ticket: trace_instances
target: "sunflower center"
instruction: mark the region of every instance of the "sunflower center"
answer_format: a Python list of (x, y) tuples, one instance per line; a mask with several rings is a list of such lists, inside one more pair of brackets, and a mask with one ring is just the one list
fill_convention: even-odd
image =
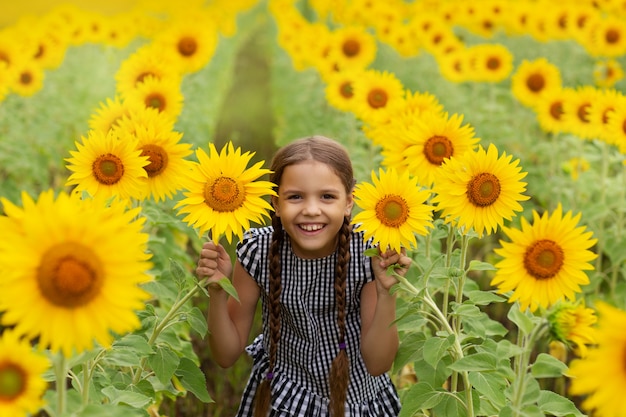
[(501, 62), (499, 58), (497, 57), (490, 57), (487, 61), (487, 69), (492, 70), (494, 71), (499, 69), (501, 66)]
[(98, 182), (105, 185), (112, 185), (120, 181), (124, 174), (124, 166), (120, 158), (115, 155), (109, 153), (109, 154), (100, 155), (94, 162), (92, 166), (92, 172)]
[(20, 84), (25, 85), (30, 85), (33, 81), (33, 77), (31, 73), (27, 72), (23, 72), (20, 74), (19, 81), (20, 79)]
[(387, 92), (382, 89), (375, 88), (370, 91), (367, 97), (367, 101), (371, 108), (377, 109), (383, 107), (387, 104), (388, 98)]
[(550, 105), (549, 112), (553, 119), (557, 120), (561, 120), (561, 116), (564, 114), (563, 105), (561, 101), (555, 101)]
[(554, 277), (562, 268), (564, 261), (564, 254), (563, 250), (558, 244), (551, 240), (545, 239), (536, 242), (527, 249), (524, 255), (524, 266), (528, 273), (537, 279), (548, 279)]
[(26, 388), (26, 375), (23, 369), (19, 366), (10, 362), (2, 362), (0, 365), (0, 404), (4, 402), (9, 402), (19, 396)]
[(231, 212), (242, 206), (242, 205), (245, 200), (245, 191), (240, 183), (235, 179), (228, 177), (220, 177), (211, 183), (207, 181), (204, 194), (206, 204), (214, 210), (220, 212)]
[(499, 197), (501, 190), (500, 183), (497, 177), (490, 173), (481, 173), (475, 176), (467, 183), (467, 196), (469, 201), (474, 205), (480, 207), (485, 207), (494, 203)]
[(144, 168), (148, 175), (148, 177), (153, 177), (157, 176), (165, 170), (168, 164), (168, 155), (162, 147), (152, 144), (148, 144), (143, 146), (141, 156), (147, 156), (149, 164), (146, 166)]
[(360, 51), (360, 44), (357, 40), (349, 39), (344, 42), (342, 46), (342, 50), (345, 56), (349, 57), (353, 57), (358, 55)]
[(592, 105), (589, 103), (584, 103), (579, 106), (577, 111), (577, 115), (580, 121), (584, 123), (588, 123), (590, 122), (589, 117), (589, 109)]
[(353, 94), (353, 90), (352, 86), (350, 82), (345, 82), (341, 84), (340, 89), (340, 94), (342, 97), (347, 99), (352, 98)]
[(98, 258), (91, 249), (81, 244), (70, 242), (64, 242), (50, 248), (42, 257), (41, 262), (37, 270), (37, 282), (44, 298), (56, 306), (68, 308), (78, 307), (87, 304), (100, 293), (104, 279), (104, 273)]
[(178, 50), (181, 55), (187, 57), (193, 56), (196, 52), (198, 48), (197, 41), (192, 37), (184, 37), (179, 40), (178, 45)]
[(528, 78), (526, 83), (529, 90), (534, 93), (537, 93), (543, 89), (545, 85), (545, 80), (543, 76), (539, 74), (533, 74), (528, 77)]
[(450, 158), (453, 154), (454, 150), (452, 142), (445, 136), (441, 136), (435, 135), (428, 139), (425, 143), (423, 148), (423, 152), (426, 158), (431, 164), (436, 165), (441, 165), (445, 158)]
[(605, 37), (607, 43), (611, 44), (615, 44), (619, 42), (620, 38), (620, 34), (619, 30), (611, 29), (606, 32)]
[(375, 213), (380, 222), (386, 226), (396, 228), (404, 224), (408, 218), (409, 214), (409, 208), (405, 199), (397, 195), (386, 195), (378, 201), (375, 207)]
[(158, 109), (156, 110), (162, 111), (164, 110), (166, 105), (166, 101), (162, 94), (158, 93), (154, 93), (146, 96), (145, 99), (144, 104), (145, 102), (146, 107), (151, 108)]

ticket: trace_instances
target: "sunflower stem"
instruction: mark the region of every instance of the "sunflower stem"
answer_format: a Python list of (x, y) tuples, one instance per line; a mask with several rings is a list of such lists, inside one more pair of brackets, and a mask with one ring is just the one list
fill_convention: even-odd
[(514, 391), (512, 401), (513, 416), (518, 417), (522, 415), (523, 399), (525, 394), (526, 384), (530, 363), (530, 359), (533, 348), (537, 341), (548, 331), (547, 320), (543, 319), (533, 329), (528, 336), (518, 332), (518, 340), (517, 344), (521, 348), (522, 352), (517, 358), (515, 363), (514, 372), (516, 376), (514, 381)]
[(91, 372), (93, 364), (92, 360), (88, 360), (87, 362), (83, 364), (83, 371), (82, 394), (82, 402), (83, 406), (87, 405), (89, 401), (89, 387), (91, 376)]
[(56, 417), (61, 417), (65, 414), (66, 408), (67, 389), (66, 385), (67, 371), (67, 365), (63, 353), (59, 352), (56, 356), (54, 363), (54, 369), (56, 381), (56, 392), (57, 396), (56, 413)]
[[(450, 334), (455, 334), (453, 346), (453, 356), (455, 360), (459, 360), (464, 357), (463, 349), (459, 341), (460, 339), (455, 331), (450, 324), (447, 317), (432, 298), (426, 287), (422, 297), (423, 301), (430, 309), (442, 328)], [(474, 417), (473, 401), (472, 394), (472, 385), (470, 381), (468, 372), (464, 371), (460, 373), (463, 380), (465, 391), (466, 403), (464, 404), (466, 408), (468, 417)], [(408, 281), (405, 277), (398, 275), (397, 278), (402, 286), (411, 293), (417, 296), (422, 294), (415, 286)], [(456, 393), (456, 382), (451, 385), (451, 391)], [(459, 377), (457, 372), (452, 375), (455, 380)]]
[[(606, 182), (608, 177), (609, 165), (609, 146), (605, 141), (601, 141), (600, 145), (602, 149), (601, 167), (600, 188), (599, 207), (605, 208), (606, 194)], [(596, 233), (597, 237), (597, 256), (595, 264), (595, 269), (598, 273), (602, 274), (602, 258), (604, 235), (604, 223), (603, 218), (600, 218)], [(612, 297), (614, 294), (611, 294)]]
[[(187, 294), (174, 303), (170, 309), (159, 323), (155, 327), (148, 342), (151, 347), (154, 344), (163, 330), (168, 326), (169, 322), (185, 304), (188, 301), (207, 283), (208, 279), (206, 278), (199, 281), (196, 285), (191, 288)], [(133, 379), (133, 384), (136, 385), (141, 379), (147, 361), (147, 357), (142, 357), (139, 368)]]
[[(451, 259), (452, 249), (454, 245), (454, 238), (455, 228), (450, 226), (449, 229), (446, 244), (445, 269), (448, 269), (451, 264)], [(443, 294), (442, 308), (444, 316), (447, 317), (448, 315), (449, 293), (451, 280), (447, 279), (445, 282)]]

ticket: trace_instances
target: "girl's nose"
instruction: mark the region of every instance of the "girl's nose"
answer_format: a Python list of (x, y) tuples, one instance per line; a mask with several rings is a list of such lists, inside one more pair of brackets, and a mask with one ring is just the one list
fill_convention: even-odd
[(315, 200), (312, 199), (307, 201), (305, 205), (303, 210), (303, 214), (313, 216), (311, 215), (316, 215), (320, 214), (321, 210), (320, 209), (319, 202)]

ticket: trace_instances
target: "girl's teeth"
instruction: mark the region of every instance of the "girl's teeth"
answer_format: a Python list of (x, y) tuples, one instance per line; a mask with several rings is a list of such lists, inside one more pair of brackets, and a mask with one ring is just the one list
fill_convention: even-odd
[(320, 225), (302, 225), (301, 228), (307, 231), (314, 231), (319, 230), (323, 227)]

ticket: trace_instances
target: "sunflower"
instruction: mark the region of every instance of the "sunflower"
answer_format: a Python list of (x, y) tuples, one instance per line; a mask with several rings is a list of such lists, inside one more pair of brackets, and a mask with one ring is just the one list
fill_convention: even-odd
[(626, 99), (622, 96), (615, 104), (614, 110), (607, 114), (608, 119), (605, 127), (606, 141), (618, 147), (621, 153), (626, 154)]
[(519, 202), (530, 198), (522, 194), (525, 190), (527, 183), (520, 181), (528, 174), (521, 171), (518, 160), (512, 161), (512, 156), (505, 153), (499, 156), (496, 146), (491, 143), (486, 151), (480, 145), (478, 151), (469, 151), (462, 155), (452, 157), (443, 162), (441, 168), (436, 174), (433, 190), (435, 194), (433, 200), (446, 222), (451, 222), (458, 227), (467, 230), (472, 229), (481, 237), (496, 231), (498, 226), (502, 226), (504, 220), (511, 220), (516, 211), (521, 211), (522, 207)]
[(457, 83), (469, 80), (472, 76), (473, 71), (470, 59), (471, 57), (467, 48), (462, 48), (452, 53), (440, 56), (437, 60), (438, 67), (441, 74), (446, 80)]
[(469, 58), (473, 69), (472, 76), (475, 81), (482, 82), (492, 82), (496, 83), (504, 80), (508, 78), (513, 67), (513, 56), (508, 48), (500, 44), (483, 44), (473, 46), (468, 48)]
[(539, 125), (543, 131), (556, 134), (567, 130), (567, 121), (564, 115), (565, 109), (565, 103), (570, 101), (570, 96), (574, 94), (574, 89), (566, 87), (561, 89), (555, 89), (548, 91), (539, 98), (534, 109), (536, 113)]
[(584, 270), (592, 270), (593, 266), (589, 262), (598, 256), (589, 250), (598, 240), (592, 238), (592, 232), (586, 232), (584, 226), (577, 226), (582, 214), (574, 216), (568, 211), (564, 216), (560, 203), (551, 216), (546, 212), (541, 216), (534, 210), (532, 226), (525, 218), (521, 218), (521, 229), (503, 228), (504, 233), (510, 238), (511, 242), (500, 241), (501, 248), (495, 249), (496, 254), (504, 258), (496, 264), (497, 271), (490, 284), (497, 286), (500, 293), (513, 292), (509, 299), (510, 302), (519, 301), (523, 309), (530, 308), (533, 312), (539, 307), (548, 308), (563, 299), (575, 300), (575, 293), (581, 292), (581, 286), (590, 283)]
[(146, 219), (140, 215), (140, 208), (126, 210), (126, 203), (117, 199), (107, 199), (100, 197), (81, 199), (80, 193), (60, 194), (55, 198), (53, 190), (41, 193), (36, 202), (24, 192), (22, 196), (23, 209), (4, 199), (0, 200), (4, 206), (6, 217), (0, 218), (3, 238), (0, 242), (0, 268), (2, 272), (0, 310), (4, 312), (1, 324), (14, 325), (17, 333), (39, 338), (39, 345), (54, 352), (61, 351), (67, 357), (93, 348), (95, 342), (108, 347), (113, 340), (111, 332), (121, 334), (135, 329), (141, 324), (135, 311), (144, 308), (149, 294), (138, 287), (151, 279), (147, 272), (151, 268), (150, 255), (146, 253), (149, 235), (141, 231)]
[(362, 129), (366, 136), (375, 143), (384, 147), (391, 137), (395, 137), (395, 131), (399, 129), (408, 128), (418, 119), (424, 114), (432, 112), (436, 114), (443, 114), (443, 107), (435, 96), (427, 92), (414, 92), (407, 91), (403, 104), (395, 113), (391, 111), (389, 120), (385, 123), (379, 123), (372, 126), (363, 126)]
[(325, 95), (327, 102), (332, 106), (341, 111), (350, 111), (353, 105), (352, 102), (354, 97), (353, 86), (356, 80), (362, 72), (361, 70), (343, 70), (345, 71), (335, 72), (327, 76), (326, 80)]
[(593, 68), (593, 76), (596, 86), (600, 87), (609, 88), (613, 87), (616, 83), (624, 78), (624, 71), (619, 61), (612, 59), (598, 60)]
[(0, 337), (0, 416), (15, 416), (34, 415), (44, 404), (42, 397), (48, 385), (43, 378), (43, 374), (51, 365), (46, 357), (34, 352), (29, 342), (19, 338), (13, 330), (4, 330)]
[(137, 149), (135, 141), (129, 140), (121, 140), (112, 132), (106, 133), (91, 130), (86, 138), (82, 136), (82, 144), (76, 142), (77, 151), (69, 151), (72, 157), (64, 159), (68, 162), (67, 168), (72, 172), (66, 183), (67, 187), (75, 184), (78, 191), (85, 191), (92, 195), (116, 196), (122, 199), (136, 198), (141, 199), (145, 197), (145, 187), (147, 175), (144, 167), (150, 163), (148, 157), (140, 155), (142, 151)]
[(528, 107), (534, 107), (538, 99), (548, 91), (562, 88), (561, 74), (558, 67), (542, 57), (532, 61), (527, 60), (523, 60), (511, 78), (511, 85), (512, 93), (519, 102)]
[(172, 59), (166, 54), (159, 53), (159, 46), (154, 44), (149, 44), (140, 48), (121, 63), (119, 68), (115, 75), (118, 92), (128, 91), (136, 87), (148, 76), (152, 76), (158, 79), (174, 79), (180, 76), (181, 70), (175, 66), (176, 61)]
[(365, 28), (358, 26), (346, 26), (337, 29), (331, 33), (332, 40), (330, 52), (330, 55), (338, 60), (338, 65), (340, 69), (349, 68), (354, 68), (365, 69), (371, 64), (376, 56), (377, 46), (375, 37), (369, 33)]
[(40, 91), (43, 87), (45, 75), (44, 70), (39, 63), (34, 60), (29, 58), (12, 63), (12, 71), (13, 79), (10, 85), (11, 91), (21, 96), (28, 97), (32, 96)]
[(591, 345), (595, 344), (595, 331), (594, 326), (597, 320), (594, 310), (585, 306), (584, 302), (574, 303), (567, 301), (562, 301), (556, 305), (554, 309), (549, 313), (548, 318), (550, 329), (550, 333), (553, 339), (561, 342), (568, 346), (573, 345), (580, 357), (585, 357), (587, 353), (587, 345)]
[(587, 115), (591, 125), (595, 128), (593, 130), (594, 136), (591, 138), (596, 138), (611, 143), (611, 139), (608, 130), (608, 123), (610, 114), (612, 113), (620, 101), (624, 100), (622, 93), (615, 89), (606, 89), (598, 90), (594, 89), (595, 93), (590, 94), (591, 103), (588, 109)]
[(105, 133), (118, 127), (120, 122), (124, 116), (127, 116), (131, 110), (127, 103), (124, 103), (117, 94), (113, 99), (107, 97), (104, 101), (99, 103), (99, 107), (93, 111), (88, 122), (89, 128), (97, 131), (101, 131)]
[[(181, 181), (188, 173), (191, 164), (184, 158), (192, 153), (190, 144), (180, 143), (183, 134), (175, 131), (159, 129), (158, 125), (137, 125), (131, 125), (132, 132), (128, 133), (136, 148), (141, 151), (141, 155), (148, 158), (148, 165), (144, 166), (147, 176), (147, 188), (150, 195), (157, 202), (167, 198), (171, 199), (176, 192), (182, 188)], [(117, 132), (123, 140), (125, 130), (121, 129)]]
[(390, 248), (400, 252), (401, 248), (417, 248), (417, 243), (415, 235), (426, 235), (432, 224), (432, 207), (426, 203), (430, 195), (429, 191), (420, 187), (416, 178), (411, 177), (406, 171), (401, 173), (393, 168), (384, 170), (380, 167), (378, 177), (373, 170), (371, 174), (372, 183), (358, 183), (354, 192), (355, 203), (363, 210), (354, 216), (352, 223), (357, 225), (355, 231), (364, 231), (364, 238), (368, 240), (373, 237), (373, 244), (378, 244), (382, 248)]
[(598, 56), (602, 56), (612, 58), (622, 57), (626, 52), (626, 31), (623, 22), (623, 18), (611, 15), (598, 20), (591, 31), (591, 48), (587, 48), (589, 53)]
[(262, 169), (263, 161), (257, 163), (248, 169), (248, 164), (255, 153), (248, 152), (242, 153), (240, 148), (234, 149), (232, 142), (228, 142), (219, 153), (213, 143), (209, 144), (209, 156), (201, 147), (196, 150), (197, 163), (193, 163), (184, 198), (177, 203), (174, 208), (179, 208), (179, 214), (188, 214), (183, 220), (190, 225), (198, 228), (201, 235), (210, 229), (213, 241), (217, 243), (221, 235), (225, 235), (229, 243), (235, 233), (241, 240), (244, 230), (249, 228), (251, 222), (262, 222), (264, 217), (269, 217), (268, 211), (272, 210), (271, 204), (263, 197), (276, 195), (271, 182), (257, 180), (262, 176), (271, 172), (266, 169)]
[(164, 113), (173, 118), (177, 118), (180, 114), (182, 110), (184, 97), (181, 91), (180, 76), (158, 79), (150, 74), (144, 78), (136, 87), (125, 91), (119, 91), (126, 105), (132, 107), (141, 106), (149, 108), (154, 108)]
[(598, 417), (621, 417), (626, 415), (626, 403), (622, 397), (626, 386), (626, 332), (622, 331), (626, 326), (626, 312), (620, 309), (601, 301), (596, 303), (596, 308), (598, 312), (598, 327), (596, 331), (596, 345), (590, 348), (586, 357), (573, 360), (570, 364), (568, 375), (571, 379), (569, 394), (573, 396), (583, 396), (581, 405), (583, 409)]
[(425, 112), (418, 118), (413, 118), (413, 122), (405, 128), (391, 132), (387, 140), (382, 140), (383, 165), (387, 167), (395, 167), (399, 169), (408, 169), (411, 175), (418, 177), (420, 183), (428, 187), (432, 185), (436, 173), (446, 159), (456, 155), (460, 155), (474, 147), (481, 139), (474, 137), (474, 128), (469, 125), (462, 125), (464, 116), (455, 114), (450, 117), (447, 113), (433, 112)]
[(354, 97), (352, 110), (358, 118), (368, 124), (373, 124), (386, 121), (389, 117), (389, 113), (395, 111), (403, 105), (404, 93), (404, 88), (400, 80), (392, 73), (385, 71), (369, 70), (365, 70), (358, 79), (355, 80), (353, 87)]
[(161, 50), (163, 54), (173, 59), (178, 67), (185, 73), (192, 73), (198, 71), (209, 63), (215, 52), (218, 42), (218, 35), (215, 23), (210, 17), (198, 10), (196, 10), (188, 15), (184, 14), (177, 17), (167, 29), (154, 39), (154, 43)]
[(599, 131), (603, 128), (602, 124), (602, 120), (595, 120), (597, 123), (592, 123), (593, 119), (590, 116), (590, 111), (593, 103), (600, 99), (600, 93), (593, 86), (582, 86), (573, 90), (573, 94), (568, 95), (568, 100), (564, 101), (563, 105), (566, 130), (582, 139), (592, 139), (596, 138)]

